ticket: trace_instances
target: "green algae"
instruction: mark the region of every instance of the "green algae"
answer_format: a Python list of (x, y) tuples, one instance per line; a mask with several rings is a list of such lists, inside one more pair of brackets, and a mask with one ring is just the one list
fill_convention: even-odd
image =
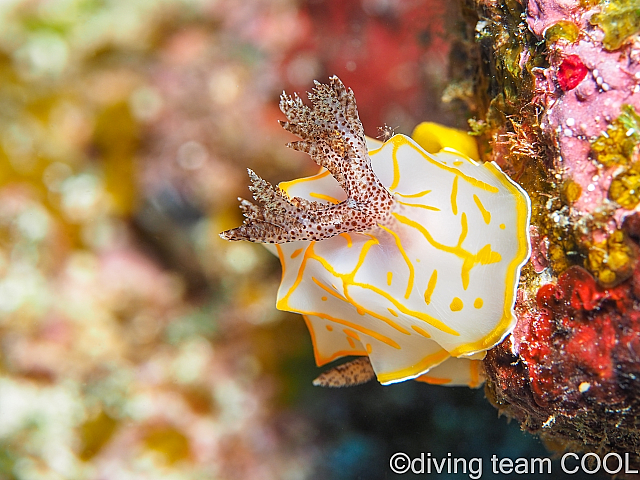
[(640, 31), (640, 0), (611, 0), (604, 3), (603, 10), (599, 13), (592, 16), (590, 20), (591, 24), (599, 26), (605, 33), (603, 44), (606, 50), (615, 50), (621, 47), (627, 39)]
[(578, 40), (580, 32), (578, 26), (573, 22), (565, 20), (562, 20), (547, 28), (544, 34), (545, 40), (548, 46), (561, 39), (565, 39), (571, 43), (574, 43)]
[(485, 15), (478, 19), (484, 25), (481, 31), (477, 32), (476, 41), (480, 46), (481, 51), (493, 53), (485, 56), (483, 65), (484, 75), (480, 76), (478, 88), (486, 90), (484, 94), (489, 101), (486, 107), (486, 117), (477, 119), (486, 121), (491, 129), (498, 128), (506, 123), (506, 118), (513, 115), (520, 116), (522, 107), (532, 99), (535, 81), (532, 70), (537, 67), (543, 67), (548, 64), (544, 51), (545, 46), (536, 40), (524, 20), (524, 8), (518, 1), (511, 0), (486, 7)]
[(585, 267), (591, 272), (598, 283), (605, 287), (611, 287), (617, 285), (631, 276), (635, 260), (633, 251), (625, 234), (622, 230), (615, 230), (606, 240), (599, 242), (585, 242), (585, 246), (588, 248), (587, 255), (585, 262)]
[(487, 132), (488, 128), (488, 124), (483, 120), (479, 120), (475, 118), (468, 119), (468, 124), (470, 128), (469, 135), (474, 136), (479, 136), (483, 135)]
[(626, 170), (614, 177), (609, 188), (608, 195), (609, 199), (615, 201), (622, 207), (626, 209), (634, 209), (640, 202), (640, 163), (635, 162)]
[(582, 189), (580, 185), (576, 182), (570, 179), (563, 183), (561, 190), (561, 198), (565, 204), (572, 204), (579, 199), (582, 193)]
[(591, 146), (595, 159), (604, 166), (623, 165), (630, 163), (632, 157), (636, 146), (640, 140), (640, 117), (631, 105), (625, 104), (622, 107), (620, 116), (609, 125), (606, 132), (604, 132), (592, 142)]

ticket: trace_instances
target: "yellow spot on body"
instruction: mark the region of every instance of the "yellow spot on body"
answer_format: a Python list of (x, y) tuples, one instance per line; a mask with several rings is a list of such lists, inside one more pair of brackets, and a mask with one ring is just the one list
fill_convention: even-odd
[(415, 380), (418, 381), (434, 385), (445, 385), (451, 382), (452, 380), (453, 379), (445, 378), (440, 378), (429, 376), (427, 373), (416, 378)]
[(412, 329), (421, 335), (427, 338), (431, 338), (431, 335), (423, 329), (417, 326), (413, 325), (412, 324)]
[(415, 311), (408, 308), (399, 302), (390, 294), (370, 284), (358, 283), (354, 282), (352, 285), (371, 290), (372, 291), (382, 296), (391, 302), (400, 312), (425, 322), (438, 329), (444, 332), (452, 335), (459, 336), (459, 332), (451, 328), (438, 319), (424, 312)]
[(390, 286), (391, 286), (393, 274), (394, 273), (390, 271), (388, 272), (387, 273), (387, 285)]
[(360, 341), (360, 339), (357, 333), (351, 330), (347, 329), (343, 329), (343, 331), (347, 336), (359, 341)]
[(450, 309), (453, 311), (459, 311), (463, 309), (463, 303), (461, 299), (457, 297), (454, 297), (450, 305)]
[(501, 224), (500, 223), (499, 228), (504, 230), (506, 228), (505, 224)]
[[(295, 281), (286, 294), (277, 301), (276, 307), (281, 310), (300, 313), (304, 315), (314, 315), (352, 328), (366, 334), (395, 348), (400, 349), (399, 344), (390, 338), (371, 330), (348, 321), (319, 312), (310, 312), (294, 308), (289, 303), (289, 298), (302, 282), (305, 271), (307, 260), (313, 259), (321, 263), (327, 271), (336, 277), (342, 279), (345, 297), (340, 296), (336, 291), (337, 289), (333, 283), (334, 292), (329, 289), (316, 279), (315, 283), (329, 293), (376, 318), (381, 320), (402, 333), (409, 335), (410, 333), (406, 328), (381, 315), (363, 308), (348, 295), (348, 286), (352, 285), (371, 289), (376, 288), (366, 284), (359, 284), (352, 281), (362, 264), (370, 247), (379, 243), (375, 237), (368, 235), (371, 239), (364, 244), (361, 250), (358, 263), (352, 272), (348, 274), (339, 274), (327, 260), (315, 253), (313, 248), (316, 242), (312, 241), (306, 249)], [(432, 319), (451, 333), (458, 335), (454, 330), (450, 329), (436, 319), (427, 315), (428, 319), (420, 318), (425, 321)], [(384, 291), (385, 298), (391, 297)], [(420, 315), (426, 315), (417, 312)]]
[(437, 280), (437, 270), (434, 270), (429, 279), (427, 288), (424, 295), (425, 301), (426, 304), (429, 305), (431, 301), (431, 297), (436, 286)]
[(329, 331), (333, 331), (333, 326), (328, 324), (327, 323), (326, 328)]
[(469, 387), (473, 388), (477, 388), (481, 384), (480, 371), (480, 367), (481, 361), (470, 361), (470, 377)]
[(460, 234), (458, 242), (457, 247), (461, 247), (463, 242), (466, 238), (468, 231), (468, 226), (466, 214), (464, 211), (461, 216), (461, 234)]
[(484, 265), (499, 262), (501, 258), (500, 254), (496, 252), (491, 250), (491, 246), (492, 245), (488, 244), (478, 251), (477, 256), (478, 262)]
[(372, 346), (370, 344), (366, 344), (366, 350), (368, 354), (371, 354), (372, 350)]
[(301, 248), (296, 250), (291, 254), (290, 258), (294, 259), (295, 258), (303, 251), (303, 248)]
[(451, 194), (451, 201), (452, 211), (454, 215), (457, 215), (457, 202), (458, 180), (459, 176), (455, 176), (454, 179)]
[(454, 160), (453, 165), (457, 167), (458, 166), (462, 165), (465, 162), (461, 161), (457, 160), (459, 161), (455, 161)]
[(414, 268), (407, 255), (402, 245), (399, 237), (396, 233), (384, 226), (380, 224), (378, 224), (379, 227), (391, 234), (394, 238), (397, 247), (404, 259), (409, 269), (409, 277), (406, 291), (405, 295), (405, 299), (409, 298), (413, 288), (414, 276), (415, 275)]
[(390, 308), (388, 308), (388, 310), (393, 316), (398, 317), (398, 313), (394, 310)]
[(396, 200), (397, 203), (410, 207), (420, 208), (433, 211), (441, 211), (439, 208), (431, 206), (419, 204), (415, 204), (403, 202), (398, 200)]
[(478, 297), (478, 298), (475, 299), (474, 304), (473, 304), (476, 309), (478, 309), (482, 308), (483, 304), (483, 299)]
[(395, 194), (405, 198), (417, 198), (425, 195), (431, 192), (433, 190), (427, 190), (419, 192), (418, 192), (414, 194), (402, 194), (398, 192), (395, 192)]
[(393, 143), (392, 157), (393, 165), (393, 179), (392, 183), (389, 187), (390, 190), (395, 190), (399, 184), (400, 178), (400, 172), (398, 160), (397, 156), (397, 152), (400, 146), (406, 142), (395, 140), (403, 138), (400, 136), (395, 136), (390, 139)]
[(327, 169), (322, 169), (320, 173), (310, 177), (306, 177), (298, 179), (290, 180), (292, 181), (281, 182), (277, 187), (289, 195), (288, 191), (291, 187), (300, 183), (311, 181), (315, 181), (331, 174)]
[(362, 333), (370, 336), (396, 349), (401, 349), (400, 345), (392, 339), (376, 332), (349, 321), (328, 315), (321, 312), (305, 312), (296, 309), (286, 310), (307, 315), (313, 315), (351, 328)]
[(499, 253), (492, 251), (489, 243), (474, 255), (472, 253), (462, 248), (461, 244), (465, 237), (467, 232), (466, 216), (464, 213), (461, 218), (462, 230), (457, 246), (450, 246), (437, 242), (426, 228), (422, 225), (404, 216), (394, 213), (391, 214), (402, 223), (419, 230), (433, 247), (444, 252), (451, 253), (463, 260), (461, 276), (464, 291), (468, 288), (470, 270), (478, 263), (485, 265), (501, 261), (501, 257)]
[(341, 233), (340, 236), (341, 236), (347, 240), (347, 248), (351, 248), (353, 244), (352, 241), (351, 237), (348, 233), (344, 232), (346, 233)]
[(350, 348), (355, 348), (355, 344), (354, 340), (350, 337), (347, 336), (347, 340), (349, 344), (352, 347)]
[(328, 297), (324, 296), (322, 297), (321, 298), (322, 301), (327, 301), (328, 299)]
[(491, 219), (491, 213), (485, 209), (478, 196), (474, 194), (473, 197), (474, 201), (481, 213), (484, 221), (487, 224), (489, 224)]
[(333, 197), (327, 195), (314, 192), (310, 192), (309, 195), (310, 196), (318, 199), (327, 201), (333, 204), (337, 204), (341, 201)]
[[(326, 286), (314, 277), (312, 277), (312, 281), (326, 292), (335, 297), (346, 302), (348, 302), (348, 300), (337, 292), (335, 286), (334, 285), (334, 290)], [(323, 301), (324, 300), (328, 297), (322, 297)]]

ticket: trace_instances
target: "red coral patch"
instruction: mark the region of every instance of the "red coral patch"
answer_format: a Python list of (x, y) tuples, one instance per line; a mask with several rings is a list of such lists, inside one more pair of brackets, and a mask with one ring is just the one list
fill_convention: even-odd
[(578, 55), (569, 55), (564, 58), (557, 71), (557, 80), (563, 91), (571, 90), (578, 86), (580, 82), (584, 79), (588, 72), (588, 70)]

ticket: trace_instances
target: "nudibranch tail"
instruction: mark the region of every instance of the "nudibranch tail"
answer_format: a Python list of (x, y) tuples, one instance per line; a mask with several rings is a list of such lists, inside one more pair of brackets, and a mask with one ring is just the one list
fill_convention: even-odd
[(375, 373), (371, 364), (367, 357), (361, 357), (333, 368), (323, 373), (313, 381), (313, 385), (327, 387), (339, 387), (359, 385), (370, 381), (375, 377)]
[(260, 205), (255, 205), (245, 200), (240, 201), (245, 220), (242, 226), (222, 233), (221, 238), (228, 240), (246, 240), (262, 243), (283, 243), (301, 240), (322, 240), (347, 232), (362, 232), (388, 220), (394, 200), (392, 196), (380, 181), (372, 169), (362, 125), (359, 118), (353, 93), (334, 75), (327, 86), (316, 82), (315, 92), (308, 94), (313, 107), (306, 106), (298, 96), (281, 95), (280, 108), (289, 121), (280, 123), (284, 128), (302, 139), (287, 145), (291, 148), (308, 153), (317, 164), (327, 169), (337, 181), (347, 195), (347, 199), (335, 204), (325, 204), (296, 197), (291, 198), (281, 190), (274, 187), (251, 171), (248, 172), (252, 183), (250, 189), (254, 198)]

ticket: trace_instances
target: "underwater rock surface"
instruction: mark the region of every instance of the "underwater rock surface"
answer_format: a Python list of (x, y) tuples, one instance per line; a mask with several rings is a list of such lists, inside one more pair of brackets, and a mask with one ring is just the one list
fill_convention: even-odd
[(522, 5), (514, 1), (501, 4), (479, 1), (467, 5), (469, 18), (475, 22), (476, 41), (480, 45), (476, 86), (477, 117), (469, 123), (484, 143), (484, 159), (495, 161), (524, 187), (532, 198), (532, 261), (523, 271), (516, 310), (519, 319), (514, 334), (488, 353), (485, 360), (487, 394), (501, 412), (518, 420), (524, 429), (539, 434), (553, 449), (569, 448), (603, 452), (640, 452), (640, 379), (640, 268), (637, 261), (640, 236), (640, 167), (637, 144), (640, 139), (640, 25), (633, 12), (639, 2), (620, 0), (600, 3), (595, 1), (574, 2), (531, 0)]

